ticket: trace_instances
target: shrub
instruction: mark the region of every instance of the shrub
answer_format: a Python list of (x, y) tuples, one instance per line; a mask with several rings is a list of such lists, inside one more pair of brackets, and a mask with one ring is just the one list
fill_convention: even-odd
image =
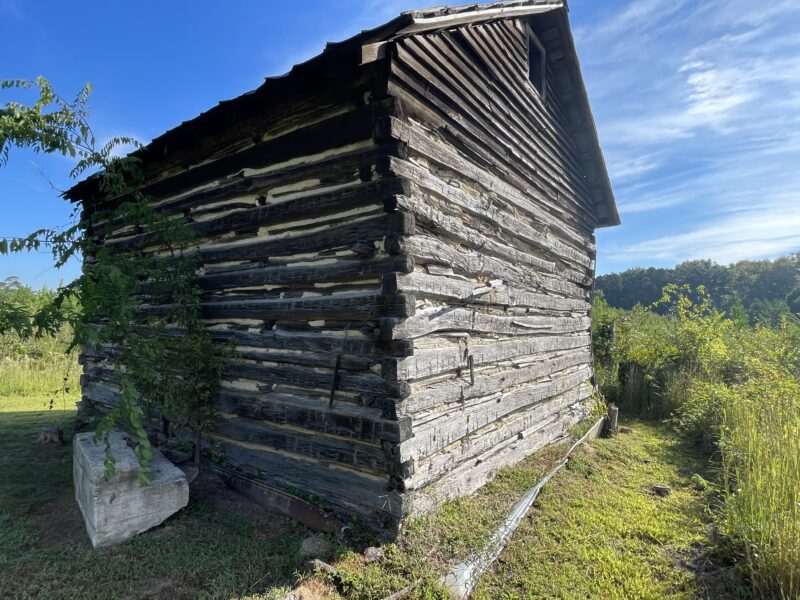
[[(0, 337), (0, 395), (26, 395), (53, 396), (57, 393), (66, 391), (70, 395), (78, 395), (78, 379), (80, 371), (75, 352), (67, 352), (73, 334), (67, 325), (49, 334), (34, 336), (32, 331), (20, 331), (9, 325)], [(37, 291), (22, 285), (13, 277), (0, 283), (0, 313), (6, 315), (17, 312), (29, 315), (40, 310), (54, 299), (56, 293), (46, 288)]]
[[(623, 410), (646, 416), (669, 417), (673, 425), (690, 440), (701, 441), (720, 460), (723, 507), (718, 511), (719, 529), (759, 597), (800, 598), (800, 325), (796, 319), (784, 315), (775, 327), (759, 325), (753, 328), (739, 320), (728, 319), (710, 305), (703, 291), (667, 285), (661, 300), (649, 308), (638, 306), (629, 311), (613, 309), (601, 301), (595, 303), (594, 322), (596, 368), (601, 389), (609, 400), (617, 402)], [(654, 313), (654, 307), (665, 311), (664, 315)]]

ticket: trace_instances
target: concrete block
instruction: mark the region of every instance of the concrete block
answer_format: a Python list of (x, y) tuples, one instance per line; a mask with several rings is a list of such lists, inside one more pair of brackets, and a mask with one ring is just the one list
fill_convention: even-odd
[(92, 431), (74, 436), (73, 473), (75, 497), (82, 513), (88, 534), (94, 547), (113, 545), (160, 524), (171, 515), (187, 505), (189, 497), (189, 487), (184, 473), (164, 457), (157, 449), (153, 448), (149, 485), (143, 486), (138, 482), (139, 466), (133, 450), (127, 443), (128, 436), (121, 431), (113, 431), (109, 437), (110, 446), (116, 462), (115, 474), (106, 481), (104, 464), (105, 448), (103, 442), (96, 442)]

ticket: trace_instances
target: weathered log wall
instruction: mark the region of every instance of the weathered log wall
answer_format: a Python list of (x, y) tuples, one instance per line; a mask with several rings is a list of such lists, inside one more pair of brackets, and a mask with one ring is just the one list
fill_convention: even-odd
[[(204, 316), (215, 338), (233, 341), (239, 354), (228, 368), (215, 404), (221, 418), (206, 439), (225, 469), (265, 484), (315, 495), (334, 508), (366, 516), (373, 524), (394, 529), (406, 514), (424, 512), (438, 500), (471, 493), (503, 467), (564, 436), (567, 428), (584, 416), (591, 391), (590, 290), (593, 283), (595, 210), (571, 107), (554, 70), (548, 72), (546, 97), (542, 99), (528, 80), (525, 20), (506, 20), (395, 39), (363, 65), (360, 47), (353, 54), (338, 52), (238, 101), (237, 110), (223, 105), (193, 125), (154, 142), (147, 152), (148, 192), (161, 210), (181, 215), (200, 238)], [(113, 350), (84, 354), (83, 397), (98, 405), (114, 404)], [(123, 226), (105, 242), (153, 251), (149, 235)], [(546, 30), (541, 37), (559, 43)]]
[(415, 232), (397, 239), (398, 250), (413, 259), (414, 271), (386, 277), (383, 289), (416, 298), (416, 313), (404, 319), (385, 318), (380, 329), (388, 341), (413, 340), (414, 355), (385, 360), (399, 381), (409, 383), (411, 394), (397, 405), (399, 414), (410, 417), (412, 436), (397, 447), (405, 492), (413, 498), (413, 512), (425, 511), (435, 501), (470, 493), (493, 476), (497, 470), (564, 436), (568, 427), (584, 416), (591, 391), (590, 294), (594, 271), (593, 204), (564, 104), (550, 69), (544, 100), (528, 80), (526, 21), (506, 20), (488, 24), (420, 35), (398, 41), (392, 49), (389, 93), (400, 101), (402, 112), (390, 118), (386, 128), (403, 143), (400, 154), (389, 159), (389, 171), (407, 180), (411, 191), (397, 202), (400, 209), (414, 216)]
[[(304, 74), (281, 101), (268, 103), (231, 123), (217, 135), (195, 141), (201, 152), (181, 146), (150, 170), (146, 191), (162, 211), (184, 215), (188, 226), (198, 234), (203, 267), (199, 281), (204, 293), (204, 316), (215, 338), (234, 342), (238, 356), (228, 367), (215, 405), (221, 415), (205, 442), (224, 457), (222, 467), (276, 487), (313, 494), (335, 508), (368, 516), (379, 525), (392, 525), (403, 516), (403, 499), (389, 487), (395, 447), (409, 435), (408, 420), (397, 415), (395, 407), (406, 390), (383, 376), (382, 361), (411, 353), (408, 342), (384, 340), (379, 334), (380, 319), (402, 319), (414, 311), (414, 300), (383, 290), (385, 274), (412, 272), (412, 259), (390, 251), (392, 241), (413, 231), (413, 218), (397, 210), (397, 198), (406, 190), (400, 176), (378, 172), (395, 147), (374, 135), (379, 123), (395, 110), (385, 94), (385, 64), (372, 64), (356, 69), (352, 60)], [(84, 354), (84, 397), (95, 404), (114, 404), (117, 396), (113, 375), (113, 352)], [(119, 227), (107, 243), (151, 250), (149, 234)]]

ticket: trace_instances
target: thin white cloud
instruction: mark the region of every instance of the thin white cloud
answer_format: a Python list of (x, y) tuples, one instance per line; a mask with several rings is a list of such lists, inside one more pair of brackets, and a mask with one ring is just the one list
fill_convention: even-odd
[(626, 181), (657, 169), (662, 163), (660, 156), (656, 153), (633, 156), (606, 154), (606, 160), (609, 171), (617, 182)]
[(620, 11), (607, 17), (605, 21), (588, 26), (575, 28), (575, 39), (582, 44), (615, 42), (632, 34), (639, 35), (645, 33), (659, 23), (681, 11), (687, 0), (640, 0), (631, 2)]
[(683, 203), (687, 200), (684, 195), (676, 194), (661, 195), (648, 196), (644, 199), (639, 201), (619, 203), (618, 210), (624, 214), (632, 214), (649, 212), (658, 209), (662, 209), (675, 206)]
[[(741, 258), (771, 256), (800, 248), (800, 123), (800, 2), (778, 0), (756, 8), (748, 0), (705, 0), (701, 2), (671, 2), (667, 0), (633, 0), (598, 24), (578, 29), (577, 41), (624, 227), (602, 234), (610, 243), (599, 246), (601, 271), (606, 261), (620, 267), (649, 262), (673, 262), (697, 256), (727, 262)], [(636, 230), (624, 230), (626, 219), (636, 224)]]
[(707, 0), (699, 5), (706, 4), (706, 9), (704, 13), (707, 18), (703, 23), (713, 27), (735, 27), (744, 26), (757, 27), (765, 23), (773, 22), (777, 19), (790, 18), (793, 13), (797, 13), (800, 9), (796, 0), (773, 0), (756, 4), (749, 0)]
[[(611, 250), (611, 257), (622, 264), (644, 261), (656, 261), (673, 263), (696, 258), (706, 258), (725, 264), (748, 258), (759, 258), (789, 253), (800, 249), (800, 211), (787, 214), (785, 206), (777, 206), (770, 209), (762, 208), (737, 214), (717, 222), (682, 233), (631, 244)], [(800, 202), (800, 195), (787, 200), (795, 203)]]

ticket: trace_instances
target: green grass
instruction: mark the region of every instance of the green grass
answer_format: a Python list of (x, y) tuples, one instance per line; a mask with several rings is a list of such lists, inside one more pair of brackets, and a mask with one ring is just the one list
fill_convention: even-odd
[[(686, 565), (703, 558), (703, 548), (709, 545), (707, 499), (690, 480), (695, 473), (708, 478), (707, 461), (658, 425), (640, 422), (634, 424), (634, 432), (610, 440), (600, 439), (581, 452), (545, 490), (532, 517), (524, 522), (494, 569), (483, 581), (475, 597), (479, 599), (514, 598), (674, 598), (719, 597), (719, 588), (709, 595), (696, 571)], [(654, 483), (668, 484), (672, 491), (666, 498), (659, 497), (650, 490)]]
[[(239, 506), (220, 505), (212, 498), (193, 499), (189, 507), (156, 528), (121, 545), (104, 549), (91, 548), (72, 494), (70, 444), (42, 446), (34, 442), (40, 427), (70, 423), (74, 414), (70, 411), (49, 411), (44, 397), (21, 399), (0, 398), (0, 575), (0, 597), (85, 599), (94, 598), (280, 598), (295, 584), (302, 562), (298, 555), (299, 544), (308, 531), (283, 518), (254, 514), (241, 515)], [(70, 437), (70, 427), (64, 432)]]
[[(483, 578), (474, 598), (486, 600), (541, 598), (724, 598), (736, 580), (733, 571), (724, 575), (711, 561), (709, 494), (699, 483), (711, 477), (708, 461), (701, 452), (686, 446), (666, 425), (636, 421), (633, 433), (597, 440), (579, 450), (572, 461), (544, 489), (537, 502), (497, 562)], [(367, 565), (357, 553), (345, 550), (336, 566), (343, 577), (346, 598), (378, 599), (420, 578), (422, 582), (408, 598), (445, 598), (436, 581), (448, 566), (464, 558), (484, 541), (504, 517), (510, 505), (539, 479), (565, 447), (553, 448), (500, 473), (497, 479), (474, 497), (445, 504), (437, 513), (411, 523), (402, 540), (385, 546), (386, 558), (382, 563)], [(663, 499), (649, 489), (655, 483), (669, 484), (673, 492)]]
[[(62, 425), (69, 439), (74, 411), (48, 410), (46, 397), (0, 398), (0, 542), (0, 568), (5, 596), (19, 598), (280, 598), (300, 580), (299, 544), (308, 531), (284, 519), (248, 511), (208, 496), (195, 497), (188, 507), (159, 527), (114, 548), (91, 549), (71, 493), (71, 446), (41, 446), (34, 441), (41, 426)], [(633, 433), (593, 441), (590, 448), (580, 450), (567, 468), (552, 480), (506, 550), (482, 582), (475, 598), (677, 598), (722, 597), (720, 580), (707, 565), (709, 493), (691, 481), (696, 472), (708, 479), (706, 459), (680, 442), (664, 425), (636, 422)], [(355, 527), (336, 549), (334, 563), (342, 577), (338, 590), (317, 578), (304, 583), (326, 598), (380, 599), (418, 579), (423, 580), (408, 598), (445, 598), (437, 580), (447, 567), (473, 553), (494, 530), (515, 500), (541, 477), (564, 450), (564, 446), (549, 449), (502, 473), (476, 496), (447, 503), (433, 514), (410, 522), (400, 541), (383, 546), (386, 557), (378, 563), (366, 564), (359, 551), (378, 540)], [(650, 492), (652, 483), (667, 483), (674, 491), (664, 499)]]

